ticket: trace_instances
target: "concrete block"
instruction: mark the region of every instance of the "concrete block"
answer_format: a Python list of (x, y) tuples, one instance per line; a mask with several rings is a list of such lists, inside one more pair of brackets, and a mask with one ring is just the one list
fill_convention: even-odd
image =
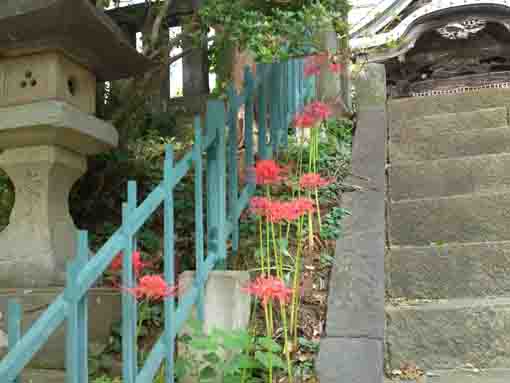
[(449, 197), (393, 202), (390, 207), (390, 215), (389, 231), (391, 244), (399, 246), (427, 246), (433, 243), (455, 243), (501, 241), (510, 240), (510, 192), (479, 194)]
[(422, 298), (453, 298), (499, 296), (510, 296), (510, 281), (507, 277), (510, 273), (510, 242), (490, 242), (486, 243), (477, 243), (420, 247), (392, 247), (386, 256), (386, 284), (387, 294), (391, 297)]
[(479, 368), (510, 368), (510, 303), (510, 298), (484, 298), (482, 299), (466, 299), (440, 300), (429, 303), (403, 304), (395, 306), (388, 305), (386, 309), (387, 320), (385, 337), (386, 345), (386, 361), (391, 368), (398, 368), (402, 362), (414, 361), (418, 365), (425, 369), (453, 369), (461, 367), (468, 363)]
[(321, 383), (383, 383), (383, 344), (382, 340), (343, 338), (326, 338), (321, 341), (320, 351), (317, 364), (317, 370), (319, 377)]
[(497, 154), (495, 155), (486, 155), (453, 159), (427, 161), (412, 163), (393, 164), (389, 169), (390, 196), (393, 201), (437, 197), (451, 196), (463, 194), (485, 192), (498, 192), (510, 190), (510, 154)]
[[(108, 344), (111, 333), (111, 326), (121, 320), (121, 295), (117, 290), (107, 289), (91, 289), (89, 295), (89, 345), (103, 346)], [(22, 305), (24, 311), (22, 325), (22, 330), (24, 334), (62, 290), (59, 289), (0, 289), (0, 313), (4, 313), (0, 322), (0, 331), (6, 331), (6, 316), (8, 298), (17, 298)], [(36, 354), (29, 367), (37, 369), (65, 369), (65, 322), (49, 339), (48, 343)], [(0, 361), (7, 351), (5, 347), (0, 347)]]
[[(204, 310), (204, 331), (207, 333), (214, 329), (228, 330), (245, 329), (249, 326), (251, 302), (250, 296), (240, 290), (250, 282), (250, 276), (248, 272), (240, 271), (212, 271), (209, 276), (205, 289)], [(195, 274), (193, 271), (185, 271), (179, 277), (179, 283), (184, 289), (192, 284)]]
[[(491, 369), (474, 371), (474, 367), (470, 369), (469, 367), (452, 370), (426, 371), (428, 374), (424, 383), (507, 383), (510, 379), (510, 370), (506, 369)], [(389, 383), (393, 382), (398, 383), (403, 383), (397, 380), (386, 379), (384, 383)]]
[(409, 136), (399, 142), (390, 141), (390, 155), (391, 163), (431, 160), (472, 156), (476, 156), (484, 154), (491, 154), (508, 153), (510, 149), (510, 127), (502, 127), (482, 130), (476, 130), (457, 133), (434, 134), (431, 130), (420, 131), (416, 136), (411, 137)]

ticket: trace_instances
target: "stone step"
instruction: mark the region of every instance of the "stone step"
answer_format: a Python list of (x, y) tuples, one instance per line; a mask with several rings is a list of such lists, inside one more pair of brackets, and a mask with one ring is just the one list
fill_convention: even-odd
[(65, 378), (65, 371), (59, 370), (26, 370), (22, 375), (22, 383), (65, 383), (66, 379)]
[(502, 192), (500, 193), (481, 193), (458, 196), (392, 202), (389, 207), (389, 237), (391, 246), (428, 246), (434, 243), (457, 243), (499, 241), (510, 240), (510, 192)]
[(499, 107), (510, 104), (510, 89), (483, 89), (483, 90), (455, 95), (449, 95), (425, 97), (415, 97), (392, 100), (388, 103), (388, 113), (390, 122), (419, 118), (432, 115), (453, 113), (468, 112), (480, 109), (493, 108)]
[(391, 369), (398, 368), (402, 363), (412, 361), (426, 370), (443, 369), (453, 369), (469, 364), (479, 368), (510, 368), (510, 298), (483, 298), (478, 299), (458, 299), (439, 301), (392, 304), (386, 305), (386, 330), (385, 334), (386, 350), (386, 360)]
[[(426, 377), (423, 383), (506, 383), (510, 382), (510, 369), (498, 369), (478, 370), (475, 368), (460, 368), (453, 370), (443, 370), (427, 372)], [(385, 379), (385, 383), (401, 383), (401, 380)]]
[(390, 180), (389, 184), (391, 199), (395, 201), (402, 200), (449, 196), (483, 192), (494, 192), (510, 190), (510, 154), (495, 154), (451, 159), (437, 160), (392, 165), (389, 169)]
[(431, 160), (472, 156), (487, 154), (510, 153), (510, 128), (506, 126), (486, 129), (479, 129), (462, 132), (448, 132), (444, 134), (436, 134), (430, 130), (420, 131), (419, 137), (407, 137), (397, 142), (392, 140), (389, 144), (390, 156), (391, 163)]
[(393, 122), (390, 128), (390, 140), (397, 142), (404, 140), (409, 141), (434, 134), (435, 135), (456, 132), (464, 132), (474, 130), (482, 130), (504, 126), (508, 126), (508, 110), (506, 106), (496, 107), (498, 108), (483, 109), (466, 112), (440, 114)]
[(486, 243), (472, 243), (456, 245), (449, 245), (418, 247), (393, 247), (388, 251), (385, 259), (386, 265), (386, 290), (388, 296), (396, 298), (404, 297), (409, 298), (453, 298), (503, 296), (510, 296), (510, 242), (490, 242)]

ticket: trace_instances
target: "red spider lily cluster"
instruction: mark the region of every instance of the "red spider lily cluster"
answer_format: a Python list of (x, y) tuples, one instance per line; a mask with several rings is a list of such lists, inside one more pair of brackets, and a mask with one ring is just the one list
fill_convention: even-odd
[(276, 184), (284, 180), (285, 178), (286, 169), (278, 165), (275, 161), (271, 160), (259, 160), (256, 164), (252, 171), (255, 177), (255, 181), (257, 185), (265, 185)]
[(299, 181), (299, 185), (301, 189), (308, 189), (308, 190), (312, 189), (321, 188), (329, 185), (333, 181), (323, 178), (320, 174), (314, 173), (306, 173), (301, 177)]
[(138, 299), (145, 299), (155, 301), (163, 299), (172, 296), (176, 296), (178, 292), (178, 286), (169, 286), (162, 276), (158, 275), (148, 275), (140, 278), (137, 286), (133, 288), (126, 288), (124, 289), (130, 293)]
[(295, 127), (304, 128), (308, 128), (313, 127), (319, 122), (327, 119), (332, 116), (333, 113), (330, 106), (324, 103), (319, 101), (314, 102), (309, 104), (304, 108), (303, 112), (298, 114), (294, 119), (294, 123)]
[(307, 198), (299, 198), (289, 201), (283, 201), (273, 200), (263, 197), (253, 197), (250, 202), (250, 211), (255, 215), (266, 218), (268, 222), (274, 223), (291, 222), (305, 215), (314, 211), (315, 209), (313, 201)]
[[(140, 252), (134, 252), (132, 256), (132, 264), (135, 275), (140, 275), (142, 271), (149, 264), (142, 262)], [(110, 268), (111, 271), (116, 272), (121, 271), (123, 266), (123, 253), (119, 252), (111, 263)]]
[[(322, 53), (313, 56), (309, 56), (306, 60), (304, 70), (304, 76), (309, 77), (319, 75), (321, 71), (321, 66), (326, 64), (330, 59), (329, 55), (326, 53)], [(343, 65), (334, 61), (332, 61), (328, 65), (329, 70), (333, 73), (341, 73), (343, 69)], [(336, 58), (332, 57), (333, 60)]]
[(241, 290), (260, 299), (265, 307), (270, 302), (278, 301), (281, 303), (288, 303), (293, 291), (291, 288), (287, 288), (283, 281), (273, 276), (266, 277), (259, 277), (254, 281), (253, 281), (246, 287)]

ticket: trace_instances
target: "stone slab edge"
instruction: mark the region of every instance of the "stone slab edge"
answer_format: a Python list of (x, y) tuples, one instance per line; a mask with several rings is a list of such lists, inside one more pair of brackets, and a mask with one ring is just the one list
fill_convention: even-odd
[(329, 290), (328, 313), (325, 336), (321, 342), (321, 348), (318, 360), (318, 370), (321, 383), (345, 382), (356, 383), (383, 383), (384, 348), (383, 344), (385, 315), (384, 310), (384, 261), (385, 247), (386, 149), (387, 135), (385, 98), (386, 90), (385, 70), (383, 65), (371, 64), (360, 75), (356, 87), (359, 100), (357, 128), (353, 143), (352, 176), (347, 183), (358, 186), (356, 192), (345, 195), (343, 206), (351, 211), (352, 216), (344, 222), (344, 237), (337, 242), (336, 260), (332, 270)]

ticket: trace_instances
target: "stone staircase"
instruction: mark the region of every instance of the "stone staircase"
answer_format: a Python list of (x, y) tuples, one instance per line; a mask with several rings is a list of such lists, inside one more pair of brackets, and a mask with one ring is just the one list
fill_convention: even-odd
[[(427, 370), (447, 370), (428, 378), (430, 382), (475, 382), (499, 383), (510, 379), (510, 349), (510, 123), (509, 119), (510, 91), (502, 89), (455, 95), (395, 100), (389, 102), (388, 189), (386, 280), (388, 302), (386, 308), (386, 364), (389, 369), (398, 368), (401, 362), (413, 361)], [(465, 372), (466, 365), (486, 371), (481, 375)]]

